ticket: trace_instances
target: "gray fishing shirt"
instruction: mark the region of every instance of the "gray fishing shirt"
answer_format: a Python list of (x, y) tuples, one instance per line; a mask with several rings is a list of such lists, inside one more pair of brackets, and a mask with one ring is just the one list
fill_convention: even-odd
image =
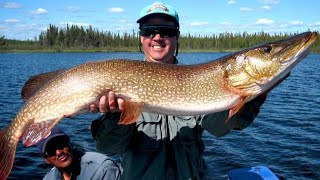
[[(120, 179), (121, 171), (121, 167), (118, 166), (113, 160), (106, 156), (102, 154), (94, 152), (87, 152), (81, 157), (80, 162), (79, 170), (78, 168), (77, 171), (80, 171), (80, 174), (75, 177), (71, 175), (71, 179), (82, 180), (118, 180)], [(56, 167), (53, 167), (46, 175), (43, 179), (46, 180), (61, 180), (63, 179), (62, 174)]]

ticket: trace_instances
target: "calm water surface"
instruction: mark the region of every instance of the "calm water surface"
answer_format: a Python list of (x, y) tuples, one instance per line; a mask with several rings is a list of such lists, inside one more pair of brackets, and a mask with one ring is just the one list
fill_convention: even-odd
[[(218, 138), (206, 133), (203, 139), (206, 145), (205, 156), (209, 171), (209, 176), (213, 179), (227, 179), (227, 173), (230, 169), (263, 165), (268, 167), (281, 179), (320, 179), (320, 77), (320, 54), (311, 54), (291, 72), (291, 76), (271, 92), (259, 115), (250, 127), (240, 131), (233, 131), (223, 137)], [(20, 97), (20, 89), (28, 78), (33, 75), (58, 69), (71, 67), (87, 61), (116, 58), (142, 59), (143, 55), (139, 53), (9, 53), (0, 55), (0, 114), (1, 118), (0, 128), (6, 127), (10, 122), (22, 105), (22, 101)], [(8, 179), (41, 179), (51, 167), (43, 161), (36, 147), (26, 148), (19, 142), (13, 169)], [(91, 151), (95, 151), (94, 143), (90, 133), (90, 125), (92, 120), (98, 116), (97, 114), (79, 115), (75, 118), (63, 120), (59, 124), (71, 137), (72, 141)], [(184, 64), (190, 64), (204, 62), (226, 55), (222, 53), (179, 53), (179, 61)]]

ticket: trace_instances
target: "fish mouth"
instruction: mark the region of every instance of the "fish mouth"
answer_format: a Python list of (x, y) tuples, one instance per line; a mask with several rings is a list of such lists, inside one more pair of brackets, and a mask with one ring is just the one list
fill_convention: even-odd
[(311, 46), (315, 41), (317, 38), (318, 34), (315, 32), (311, 32), (308, 36), (304, 42), (304, 43), (301, 44), (301, 48), (296, 54), (296, 56), (298, 56), (302, 58), (305, 58), (310, 51), (311, 47)]
[(226, 67), (226, 74), (225, 76), (228, 80), (229, 87), (236, 89), (235, 92), (246, 96), (250, 95), (252, 97), (257, 94), (263, 92), (278, 82), (283, 78), (288, 75), (293, 68), (295, 66), (307, 56), (310, 51), (312, 45), (317, 38), (317, 33), (313, 32), (306, 32), (286, 39), (255, 46), (255, 47), (249, 49), (244, 52), (240, 52), (236, 54), (233, 63)]
[(318, 34), (315, 32), (306, 32), (296, 37), (296, 38), (301, 40), (296, 41), (295, 45), (294, 43), (294, 40), (290, 42), (289, 40), (288, 44), (294, 44), (292, 46), (288, 45), (288, 48), (284, 48), (283, 52), (284, 51), (285, 51), (291, 47), (291, 49), (297, 48), (298, 49), (296, 53), (290, 58), (284, 59), (281, 61), (281, 65), (284, 66), (294, 66), (297, 64), (309, 54), (312, 44), (314, 43), (317, 38)]
[[(299, 63), (309, 54), (312, 44), (316, 41), (318, 34), (315, 32), (307, 32), (302, 34), (298, 35), (294, 38), (286, 42), (287, 46), (287, 47), (282, 50), (282, 54), (288, 57), (286, 58), (285, 58), (280, 61), (280, 65), (282, 70), (280, 71), (276, 74), (276, 78), (271, 78), (270, 81), (273, 79), (276, 82), (280, 79), (284, 77), (288, 74), (289, 74), (292, 69)], [(288, 55), (285, 55), (286, 51), (290, 51), (291, 50), (296, 53), (288, 53)]]

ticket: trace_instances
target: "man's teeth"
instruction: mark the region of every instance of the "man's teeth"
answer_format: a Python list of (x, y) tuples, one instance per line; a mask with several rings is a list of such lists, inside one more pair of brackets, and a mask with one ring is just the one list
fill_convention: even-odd
[(68, 157), (67, 156), (67, 155), (63, 155), (58, 158), (59, 160), (63, 160)]
[(162, 46), (153, 46), (153, 48), (158, 49), (162, 48)]

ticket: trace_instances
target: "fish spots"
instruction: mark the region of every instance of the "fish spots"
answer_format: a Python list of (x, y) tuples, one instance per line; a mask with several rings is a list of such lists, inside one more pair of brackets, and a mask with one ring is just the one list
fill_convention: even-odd
[(229, 62), (226, 66), (226, 71), (231, 71), (232, 67), (232, 66)]
[(236, 60), (237, 64), (243, 64), (245, 59), (245, 55), (243, 54), (236, 56)]

